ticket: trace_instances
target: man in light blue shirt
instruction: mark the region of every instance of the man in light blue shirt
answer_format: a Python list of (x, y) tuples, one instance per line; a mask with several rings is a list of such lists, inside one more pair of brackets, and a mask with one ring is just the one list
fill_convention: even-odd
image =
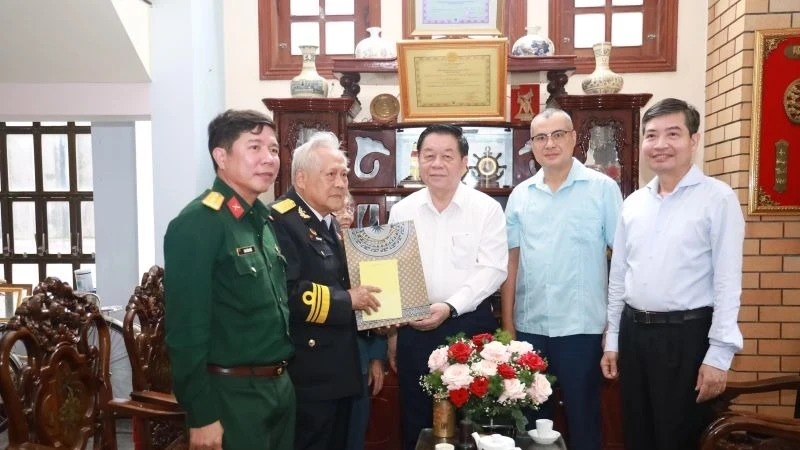
[(608, 331), (601, 366), (606, 378), (620, 378), (625, 450), (664, 450), (697, 448), (699, 437), (712, 418), (713, 411), (707, 401), (723, 392), (733, 355), (742, 348), (743, 340), (737, 322), (741, 291), (742, 253), (745, 225), (738, 197), (728, 184), (703, 174), (691, 161), (701, 139), (699, 131), (700, 117), (696, 109), (682, 100), (667, 98), (650, 107), (643, 116), (642, 156), (657, 177), (626, 199), (617, 228), (609, 282)]
[[(570, 434), (570, 450), (597, 450), (601, 448), (600, 411), (600, 391), (603, 379), (598, 366), (602, 353), (601, 340), (605, 325), (607, 286), (607, 248), (612, 244), (622, 200), (618, 184), (608, 176), (586, 167), (572, 156), (577, 141), (570, 115), (558, 109), (547, 109), (534, 118), (531, 125), (533, 155), (541, 168), (534, 176), (518, 185), (509, 197), (506, 208), (509, 255), (508, 277), (501, 290), (503, 328), (516, 334), (517, 339), (530, 342), (549, 362), (549, 372), (556, 376), (562, 392)], [(552, 418), (552, 404), (548, 401), (536, 417)]]

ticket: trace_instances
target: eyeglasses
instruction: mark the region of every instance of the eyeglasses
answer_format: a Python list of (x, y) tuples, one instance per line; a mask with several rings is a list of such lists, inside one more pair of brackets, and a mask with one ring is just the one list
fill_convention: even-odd
[(550, 133), (544, 133), (538, 134), (532, 137), (531, 140), (532, 143), (537, 146), (543, 146), (547, 144), (548, 139), (552, 138), (554, 143), (559, 143), (565, 139), (568, 134), (574, 130), (556, 130)]

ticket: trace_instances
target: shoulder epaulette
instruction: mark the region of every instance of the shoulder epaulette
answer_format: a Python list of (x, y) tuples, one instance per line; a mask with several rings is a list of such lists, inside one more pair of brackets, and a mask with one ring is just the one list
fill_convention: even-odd
[(211, 191), (202, 199), (202, 204), (216, 211), (220, 209), (222, 205), (224, 200), (224, 196), (220, 193), (215, 191)]
[(279, 214), (284, 214), (294, 208), (297, 204), (291, 198), (287, 198), (271, 205), (272, 209), (276, 210)]

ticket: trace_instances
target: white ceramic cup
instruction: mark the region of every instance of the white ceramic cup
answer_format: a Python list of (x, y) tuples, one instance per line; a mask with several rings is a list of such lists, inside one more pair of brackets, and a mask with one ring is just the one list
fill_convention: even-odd
[(540, 437), (545, 438), (549, 437), (553, 435), (553, 421), (548, 419), (536, 419), (536, 425), (537, 435)]
[(435, 450), (454, 450), (454, 445), (447, 443), (440, 443), (435, 445)]

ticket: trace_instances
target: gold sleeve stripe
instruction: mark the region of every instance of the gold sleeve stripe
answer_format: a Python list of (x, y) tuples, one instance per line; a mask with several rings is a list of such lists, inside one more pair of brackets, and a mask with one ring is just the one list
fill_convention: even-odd
[(304, 304), (310, 307), (306, 322), (319, 323), (321, 324), (326, 322), (330, 307), (330, 291), (329, 287), (320, 284), (312, 283), (312, 289), (304, 292), (301, 297)]
[(318, 303), (320, 306), (316, 320), (317, 323), (324, 324), (327, 319), (330, 307), (330, 291), (329, 287), (323, 285), (319, 285), (320, 300)]

